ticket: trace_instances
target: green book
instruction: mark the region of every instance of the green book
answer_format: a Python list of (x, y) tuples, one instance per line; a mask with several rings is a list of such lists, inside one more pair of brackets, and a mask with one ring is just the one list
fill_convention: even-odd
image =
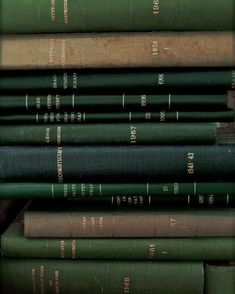
[(54, 146), (69, 145), (99, 145), (112, 144), (117, 145), (128, 144), (132, 145), (141, 144), (213, 144), (235, 144), (235, 126), (233, 123), (229, 124), (211, 123), (177, 123), (179, 124), (170, 123), (165, 125), (158, 123), (126, 123), (122, 124), (99, 124), (67, 125), (63, 124), (59, 125), (0, 125), (0, 145), (40, 145), (45, 146), (50, 145)]
[(235, 207), (235, 182), (227, 182), (171, 183), (154, 183), (75, 183), (71, 184), (47, 183), (0, 183), (0, 199), (61, 199), (76, 200), (77, 203), (82, 204), (124, 207), (180, 207), (212, 207)]
[(235, 238), (169, 238), (113, 238), (109, 239), (69, 238), (25, 238), (23, 231), (23, 224), (19, 223), (12, 223), (5, 233), (1, 237), (1, 249), (3, 258), (36, 258), (71, 259), (114, 260), (148, 260), (171, 261), (201, 261), (205, 260), (210, 261), (220, 260), (222, 261), (235, 259)]
[(44, 237), (51, 238), (56, 237), (107, 238), (111, 238), (115, 237), (120, 238), (132, 238), (144, 237), (148, 238), (155, 237), (235, 237), (235, 208), (200, 209), (158, 209), (160, 208), (152, 209), (148, 208), (144, 209), (116, 208), (112, 208), (83, 207), (74, 203), (47, 201), (47, 205), (43, 202), (33, 202), (32, 207), (28, 208), (24, 213), (24, 237)]
[[(26, 94), (35, 93), (34, 100), (39, 96), (37, 105), (45, 105), (45, 100), (44, 96), (38, 95), (43, 92), (47, 94), (55, 93), (60, 102), (65, 105), (64, 99), (59, 99), (58, 94), (62, 92), (68, 96), (71, 92), (75, 94), (83, 92), (92, 92), (92, 99), (88, 95), (88, 100), (94, 103), (94, 96), (101, 92), (108, 91), (108, 95), (113, 95), (133, 92), (139, 94), (140, 90), (144, 96), (148, 92), (159, 95), (159, 91), (166, 91), (168, 95), (170, 90), (174, 92), (178, 90), (186, 94), (180, 103), (191, 98), (190, 92), (198, 90), (200, 95), (205, 94), (205, 90), (211, 90), (214, 97), (215, 89), (225, 92), (230, 89), (235, 89), (235, 70), (228, 68), (224, 69), (220, 68), (216, 68), (212, 70), (208, 68), (202, 69), (163, 69), (158, 69), (114, 70), (91, 70), (87, 71), (81, 70), (69, 70), (63, 71), (59, 70), (18, 71), (0, 71), (0, 90), (7, 93), (4, 97), (11, 92), (17, 97), (20, 93)], [(57, 111), (61, 104), (57, 103), (55, 108), (55, 96), (48, 95), (48, 110), (50, 110), (50, 104)], [(216, 107), (225, 107), (227, 103), (226, 97), (219, 102), (216, 99)], [(25, 95), (17, 99), (20, 100), (16, 104), (25, 108)], [(29, 98), (29, 106), (37, 104)], [(213, 101), (205, 103), (213, 108)], [(71, 94), (67, 104), (71, 106)], [(106, 105), (110, 98), (104, 100)], [(234, 99), (231, 98), (231, 103), (235, 104)], [(203, 99), (198, 98), (203, 105)], [(13, 101), (17, 100), (14, 96)], [(4, 104), (8, 105), (9, 101)], [(104, 103), (99, 106), (103, 107)], [(1, 106), (3, 102), (1, 98)]]
[(113, 0), (100, 0), (96, 6), (92, 0), (79, 0), (49, 1), (37, 0), (37, 5), (31, 0), (20, 1), (10, 0), (1, 0), (1, 28), (0, 33), (35, 33), (64, 32), (125, 31), (135, 31), (184, 30), (188, 31), (193, 30), (217, 30), (222, 31), (235, 29), (234, 0), (228, 0), (219, 1), (209, 0), (205, 1), (195, 0), (188, 1), (186, 0), (167, 0), (163, 1), (159, 0), (140, 0), (136, 1), (126, 0), (117, 1)]
[[(205, 294), (234, 294), (235, 292), (235, 265), (234, 263), (228, 264), (223, 263), (225, 264), (207, 264), (205, 270)], [(230, 260), (235, 260), (234, 258)]]
[(192, 111), (188, 111), (186, 112), (182, 111), (170, 112), (166, 111), (152, 112), (153, 111), (145, 112), (135, 112), (131, 111), (127, 112), (105, 112), (101, 113), (73, 112), (52, 112), (29, 114), (9, 114), (0, 116), (0, 123), (5, 124), (61, 124), (92, 123), (129, 122), (231, 122), (235, 121), (235, 111), (233, 110), (227, 111), (210, 111), (212, 112), (202, 111), (198, 112)]
[(82, 182), (145, 182), (183, 181), (187, 182), (204, 181), (218, 181), (233, 182), (235, 171), (235, 146), (234, 145), (219, 145), (215, 146), (205, 145), (180, 145), (176, 146), (162, 145), (109, 146), (45, 146), (0, 146), (0, 182), (54, 182), (64, 183), (81, 181)]
[(1, 279), (1, 294), (15, 293), (36, 294), (42, 293), (81, 294), (95, 293), (93, 294), (118, 294), (123, 293), (144, 294), (153, 294), (157, 293), (166, 294), (180, 294), (184, 293), (197, 294), (203, 294), (204, 280), (204, 271), (202, 262), (172, 262), (126, 261), (84, 261), (64, 260), (32, 259), (4, 259), (0, 261)]

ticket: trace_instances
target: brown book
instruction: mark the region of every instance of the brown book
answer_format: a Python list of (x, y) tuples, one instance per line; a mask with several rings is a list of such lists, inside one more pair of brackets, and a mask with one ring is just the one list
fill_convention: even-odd
[(14, 36), (4, 36), (1, 38), (0, 49), (1, 50), (0, 69), (28, 69), (69, 68), (82, 68), (145, 67), (210, 67), (215, 66), (220, 67), (235, 66), (234, 44), (235, 38), (235, 32), (153, 32), (151, 33), (118, 33), (96, 34), (54, 34)]
[(184, 209), (165, 210), (143, 209), (104, 209), (80, 207), (74, 203), (66, 204), (62, 202), (60, 205), (48, 202), (46, 209), (37, 204), (36, 207), (25, 212), (24, 217), (24, 233), (26, 237), (82, 237), (86, 238), (101, 237), (222, 237), (235, 236), (235, 209), (223, 208), (225, 209), (205, 209), (201, 210), (193, 209), (188, 210)]

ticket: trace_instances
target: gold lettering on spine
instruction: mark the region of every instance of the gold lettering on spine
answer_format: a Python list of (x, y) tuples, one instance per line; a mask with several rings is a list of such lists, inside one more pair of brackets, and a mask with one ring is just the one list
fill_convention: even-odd
[(194, 174), (194, 162), (195, 154), (193, 153), (188, 153), (187, 156), (188, 161), (187, 164), (187, 170), (188, 174)]
[(67, 23), (69, 22), (68, 7), (68, 0), (64, 0), (64, 23), (68, 24)]
[(73, 72), (73, 89), (77, 89), (78, 87), (78, 74), (75, 72)]
[(235, 70), (232, 70), (232, 81), (231, 85), (232, 89), (235, 89)]
[(177, 195), (178, 195), (180, 190), (179, 185), (178, 183), (174, 183), (174, 194)]
[(45, 141), (46, 144), (50, 144), (50, 128), (46, 128)]
[(52, 106), (52, 95), (48, 95), (47, 98), (47, 109), (50, 110), (51, 110)]
[(40, 293), (43, 294), (45, 293), (45, 269), (44, 265), (41, 265), (40, 268)]
[(65, 241), (62, 240), (60, 243), (61, 258), (64, 259), (65, 257)]
[(166, 115), (165, 111), (161, 111), (160, 114), (160, 122), (165, 122), (166, 120)]
[(57, 89), (58, 87), (57, 76), (55, 73), (52, 78), (52, 87), (53, 89)]
[(159, 15), (160, 11), (160, 0), (153, 0), (153, 6), (152, 7), (153, 15)]
[(57, 269), (54, 273), (55, 283), (55, 292), (56, 294), (60, 294), (60, 273)]
[(63, 39), (61, 39), (61, 64), (62, 68), (64, 68), (66, 64), (66, 41)]
[(75, 259), (77, 258), (76, 250), (77, 248), (77, 241), (76, 240), (72, 240), (72, 245), (71, 243), (72, 249), (72, 258)]
[(123, 281), (123, 293), (130, 293), (130, 277), (125, 277)]
[(152, 55), (154, 56), (158, 56), (159, 54), (160, 49), (159, 46), (159, 41), (157, 40), (153, 40), (152, 43)]
[(60, 146), (62, 142), (62, 130), (61, 126), (58, 126), (57, 129), (57, 145), (59, 145)]
[(165, 77), (164, 73), (160, 73), (159, 75), (158, 73), (158, 85), (164, 85), (165, 83)]
[(141, 95), (141, 107), (146, 107), (147, 105), (147, 96), (145, 95)]
[(56, 21), (56, 0), (51, 0), (51, 21), (54, 22)]
[(54, 65), (55, 53), (55, 41), (54, 39), (50, 39), (49, 42), (49, 65), (52, 66)]
[(149, 244), (149, 252), (148, 256), (149, 254), (149, 259), (155, 259), (156, 255), (156, 248), (155, 244)]
[(68, 87), (68, 76), (67, 72), (64, 72), (63, 75), (63, 89), (67, 89)]
[(57, 150), (57, 178), (59, 183), (62, 183), (63, 181), (63, 149), (62, 147), (58, 147)]
[(37, 294), (35, 293), (37, 293), (36, 282), (36, 271), (33, 267), (31, 273), (32, 281), (32, 285), (33, 293)]
[(130, 126), (130, 143), (132, 144), (136, 144), (137, 142), (137, 128), (134, 126)]

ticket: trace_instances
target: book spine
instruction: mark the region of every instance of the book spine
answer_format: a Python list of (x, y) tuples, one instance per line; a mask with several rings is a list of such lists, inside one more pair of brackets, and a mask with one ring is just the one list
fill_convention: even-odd
[(0, 145), (61, 145), (110, 144), (129, 144), (133, 145), (140, 144), (210, 144), (215, 144), (217, 141), (217, 128), (222, 129), (218, 123), (193, 124), (169, 124), (165, 125), (161, 124), (153, 124), (149, 123), (141, 124), (135, 123), (137, 124), (108, 124), (66, 125), (22, 125), (0, 126)]
[[(50, 291), (53, 293), (66, 293), (75, 294), (79, 292), (81, 294), (92, 293), (97, 294), (102, 292), (115, 294), (126, 293), (142, 294), (143, 293), (150, 294), (156, 292), (163, 294), (179, 294), (184, 291), (193, 294), (203, 294), (203, 283), (204, 277), (203, 264), (200, 262), (164, 262), (118, 261), (83, 261), (63, 260), (31, 259), (26, 260), (12, 259), (1, 260), (2, 284), (2, 294), (18, 292), (30, 294), (47, 293)], [(169, 275), (171, 278), (171, 283), (169, 283)]]
[(77, 239), (67, 238), (63, 239), (57, 238), (34, 238), (28, 239), (23, 236), (23, 224), (16, 223), (11, 225), (7, 232), (2, 236), (1, 243), (2, 256), (5, 258), (43, 258), (66, 259), (120, 260), (154, 260), (167, 261), (171, 260), (188, 261), (201, 261), (205, 260), (210, 261), (215, 261), (219, 260), (224, 261), (234, 260), (235, 256), (234, 248), (235, 244), (235, 238), (149, 238), (124, 238), (126, 239), (115, 238), (103, 240), (99, 239), (87, 239), (83, 238)]
[[(235, 34), (232, 32), (186, 32), (182, 33), (166, 32), (154, 32), (150, 33), (127, 33), (93, 34), (67, 34), (16, 36), (5, 36), (1, 38), (0, 48), (1, 50), (0, 69), (48, 69), (52, 68), (56, 69), (71, 68), (113, 68), (158, 67), (230, 67), (235, 66), (234, 43)], [(21, 52), (20, 56), (14, 52)]]
[(231, 122), (235, 121), (235, 111), (233, 110), (227, 111), (217, 111), (209, 112), (205, 111), (197, 112), (183, 112), (179, 111), (175, 112), (162, 111), (156, 112), (149, 111), (149, 112), (126, 112), (110, 113), (112, 112), (104, 113), (71, 112), (53, 112), (30, 114), (20, 114), (0, 115), (0, 123), (5, 124), (51, 124), (72, 124), (101, 123), (105, 122), (109, 123), (114, 122), (158, 122), (162, 123), (167, 122)]
[(0, 180), (3, 182), (57, 182), (61, 183), (81, 181), (84, 182), (128, 182), (132, 181), (149, 182), (156, 181), (161, 182), (168, 181), (184, 181), (188, 182), (203, 181), (219, 181), (223, 182), (234, 181), (235, 165), (235, 149), (234, 145), (207, 146), (147, 146), (112, 146), (50, 147), (5, 146), (0, 148), (0, 169), (1, 167)]
[(0, 199), (66, 199), (80, 201), (83, 203), (92, 203), (117, 207), (133, 207), (152, 206), (161, 207), (159, 206), (172, 207), (178, 206), (185, 207), (235, 207), (235, 186), (233, 182), (211, 183), (198, 183), (145, 183), (141, 184), (135, 183), (88, 183), (64, 184), (30, 183), (0, 183)]
[[(185, 30), (189, 31), (194, 30), (217, 30), (221, 31), (234, 29), (234, 21), (235, 17), (233, 12), (234, 4), (233, 0), (224, 0), (223, 4), (219, 1), (215, 3), (213, 0), (207, 0), (207, 2), (193, 0), (189, 2), (185, 0), (165, 1), (140, 0), (136, 3), (131, 1), (123, 1), (118, 5), (115, 0), (100, 0), (98, 6), (95, 6), (92, 0), (81, 0), (59, 1), (48, 3), (42, 0), (38, 1), (38, 5), (35, 7), (32, 1), (25, 1), (22, 3), (18, 3), (13, 0), (1, 0), (1, 7), (4, 12), (1, 21), (1, 33), (34, 33), (63, 32), (126, 31), (144, 31), (173, 30), (180, 31)], [(200, 18), (200, 22), (196, 21)]]
[[(31, 113), (47, 111), (54, 112), (70, 111), (74, 112), (82, 110), (90, 110), (102, 112), (107, 112), (107, 110), (112, 110), (116, 112), (136, 111), (155, 110), (164, 110), (168, 111), (175, 110), (188, 109), (192, 110), (199, 109), (204, 111), (209, 109), (218, 110), (224, 110), (228, 109), (228, 94), (206, 95), (191, 95), (193, 94), (185, 95), (170, 94), (154, 95), (128, 95), (124, 94), (116, 95), (74, 95), (76, 94), (68, 95), (26, 95), (10, 96), (0, 96), (0, 111), (6, 111), (10, 113), (17, 112)], [(230, 105), (231, 109), (235, 109), (234, 105)]]
[[(234, 284), (235, 276), (235, 265), (233, 264), (217, 264), (213, 263), (215, 264), (207, 264), (205, 270), (205, 294), (220, 294), (224, 293), (229, 294), (233, 294), (235, 291), (235, 282)], [(234, 260), (234, 257), (233, 259), (230, 260)]]
[[(66, 106), (64, 100), (69, 99), (68, 105), (71, 107), (72, 98), (59, 98), (63, 95), (58, 96), (58, 91), (65, 93), (69, 93), (73, 92), (76, 96), (77, 92), (95, 90), (95, 95), (101, 91), (108, 90), (108, 94), (116, 92), (123, 94), (123, 91), (129, 91), (136, 92), (136, 88), (143, 92), (151, 90), (180, 90), (184, 89), (188, 94), (188, 89), (193, 89), (195, 92), (195, 87), (201, 91), (208, 89), (215, 91), (215, 89), (222, 89), (224, 93), (229, 89), (235, 89), (235, 69), (223, 69), (217, 68), (213, 70), (207, 69), (184, 69), (179, 70), (167, 69), (142, 70), (114, 71), (110, 70), (102, 71), (89, 71), (87, 72), (75, 70), (57, 71), (50, 70), (44, 71), (0, 71), (0, 90), (4, 92), (8, 92), (14, 93), (15, 97), (7, 98), (2, 100), (0, 95), (1, 105), (6, 105), (3, 107), (9, 107), (7, 100), (12, 99), (14, 107), (25, 109), (25, 96), (15, 98), (21, 93), (28, 93), (28, 105), (37, 109), (46, 106), (45, 110), (61, 110), (60, 104)], [(213, 99), (217, 108), (224, 107), (228, 100), (226, 97), (226, 102), (217, 98), (213, 94)], [(208, 95), (204, 95), (206, 105), (209, 104), (209, 107), (213, 107), (213, 101), (208, 102)], [(32, 106), (30, 101), (32, 100), (30, 93), (36, 93)], [(43, 93), (51, 94), (46, 98), (39, 94)], [(60, 101), (54, 107), (56, 98)], [(190, 94), (183, 97), (189, 96), (189, 101), (193, 98)], [(181, 99), (180, 103), (185, 103), (186, 99)], [(94, 103), (94, 98), (92, 98), (92, 106)], [(196, 99), (194, 106), (198, 104)], [(36, 97), (41, 97), (37, 101)], [(83, 99), (85, 103), (87, 97)], [(48, 99), (48, 103), (43, 101)], [(234, 102), (232, 108), (235, 109)], [(105, 103), (108, 103), (108, 98)]]
[(226, 208), (222, 209), (206, 210), (200, 210), (200, 214), (197, 210), (152, 210), (122, 210), (118, 209), (114, 210), (101, 210), (92, 211), (85, 208), (78, 211), (71, 204), (65, 211), (59, 208), (55, 211), (51, 210), (26, 211), (24, 214), (24, 237), (44, 237), (51, 238), (55, 237), (62, 238), (70, 237), (87, 238), (132, 238), (145, 237), (147, 238), (158, 237), (234, 237), (234, 214), (235, 210)]

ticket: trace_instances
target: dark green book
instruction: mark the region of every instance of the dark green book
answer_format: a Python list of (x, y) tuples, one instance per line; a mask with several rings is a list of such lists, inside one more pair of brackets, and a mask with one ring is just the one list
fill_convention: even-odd
[(34, 294), (45, 293), (76, 294), (86, 294), (90, 293), (97, 294), (118, 294), (123, 293), (144, 294), (153, 294), (157, 293), (166, 294), (180, 294), (184, 293), (197, 294), (203, 294), (204, 280), (204, 271), (202, 262), (165, 262), (133, 261), (84, 261), (64, 260), (32, 259), (2, 259), (0, 263), (1, 279), (0, 284), (1, 294), (17, 293)]
[[(228, 264), (223, 263), (225, 264), (207, 264), (205, 270), (205, 294), (234, 294), (235, 292), (235, 265), (234, 263)], [(230, 260), (235, 260), (234, 258)]]
[(175, 207), (179, 206), (184, 207), (235, 207), (235, 182), (201, 182), (197, 183), (192, 183), (75, 183), (71, 184), (47, 183), (0, 183), (0, 199), (63, 199), (74, 200), (79, 204), (85, 204), (122, 207)]
[[(190, 95), (188, 91), (190, 88), (194, 93), (197, 88), (200, 95), (207, 90), (212, 90), (214, 95), (216, 89), (223, 90), (224, 95), (228, 89), (235, 89), (235, 70), (227, 68), (225, 69), (220, 68), (210, 69), (161, 69), (157, 69), (149, 70), (148, 69), (142, 70), (138, 69), (134, 70), (92, 70), (87, 71), (81, 70), (67, 71), (52, 71), (48, 70), (30, 71), (0, 71), (0, 90), (7, 93), (14, 92), (18, 97), (19, 93), (29, 94), (33, 92), (38, 96), (43, 92), (47, 94), (53, 92), (57, 94), (62, 92), (67, 93), (79, 93), (83, 91), (89, 92), (93, 90), (95, 95), (100, 92), (107, 91), (111, 94), (130, 92), (142, 91), (143, 96), (147, 90), (157, 94), (161, 91), (166, 91), (169, 95), (169, 90), (174, 91), (179, 90)], [(49, 106), (51, 101), (55, 101), (49, 94), (48, 101)], [(213, 108), (213, 100), (209, 104)], [(19, 99), (25, 101), (25, 96)], [(234, 99), (230, 99), (235, 105)], [(38, 102), (41, 106), (41, 99)], [(68, 102), (71, 107), (71, 100)], [(19, 104), (25, 105), (24, 102)], [(36, 105), (34, 101), (32, 105)], [(226, 100), (224, 103), (226, 106)]]
[(158, 146), (137, 146), (73, 146), (57, 147), (49, 146), (45, 147), (9, 146), (0, 147), (0, 181), (5, 182), (74, 182), (78, 181), (85, 182), (147, 182), (156, 181), (160, 182), (167, 181), (184, 181), (188, 182), (201, 181), (234, 181), (235, 167), (235, 145), (205, 146), (190, 145), (180, 146), (168, 146), (164, 145)]
[(19, 223), (13, 223), (1, 237), (1, 244), (2, 256), (5, 258), (42, 258), (65, 259), (73, 259), (112, 260), (149, 260), (172, 261), (201, 261), (205, 260), (210, 261), (220, 260), (222, 261), (235, 259), (235, 238), (212, 238), (124, 238), (98, 239), (80, 238), (25, 238), (23, 232), (23, 224)]
[(69, 145), (103, 145), (108, 144), (113, 145), (121, 145), (126, 144), (130, 145), (141, 144), (200, 144), (235, 144), (235, 125), (232, 123), (178, 123), (179, 124), (170, 123), (165, 125), (158, 123), (125, 123), (121, 124), (99, 124), (67, 125), (63, 124), (59, 125), (0, 125), (0, 145), (40, 145), (45, 146), (50, 145), (54, 146)]
[(127, 112), (106, 112), (102, 113), (78, 112), (52, 112), (29, 114), (2, 114), (0, 117), (0, 123), (9, 125), (10, 124), (59, 124), (100, 123), (105, 122), (105, 123), (136, 122), (207, 122), (231, 122), (235, 121), (235, 110), (228, 110), (226, 111), (210, 111), (212, 112), (202, 111), (198, 112), (192, 111), (186, 111), (188, 112), (180, 111), (172, 112), (164, 111), (154, 112), (150, 111), (146, 112), (135, 112), (131, 111)]
[(189, 110), (193, 111), (197, 110), (204, 111), (222, 111), (230, 109), (235, 109), (235, 95), (232, 95), (230, 90), (230, 94), (176, 94), (139, 94), (131, 95), (127, 94), (111, 95), (106, 94), (100, 95), (82, 95), (75, 94), (65, 95), (61, 94), (37, 95), (30, 94), (13, 96), (14, 95), (4, 95), (0, 96), (0, 110), (3, 115), (7, 113), (12, 115), (13, 113), (24, 114), (33, 114), (36, 112), (42, 115), (44, 111), (52, 113), (55, 112), (79, 112), (84, 110), (86, 111), (102, 113), (107, 112), (119, 112), (123, 113), (137, 111), (141, 112), (152, 111), (158, 111)]
[(109, 0), (99, 0), (99, 5), (94, 5), (93, 0), (79, 0), (49, 1), (37, 0), (36, 7), (33, 0), (18, 1), (12, 0), (1, 0), (1, 20), (0, 33), (49, 33), (84, 32), (131, 31), (160, 31), (165, 30), (170, 31), (175, 30), (180, 31), (184, 30), (188, 31), (197, 30), (215, 31), (234, 30), (235, 26), (234, 0), (228, 0), (219, 1), (209, 0), (205, 1), (199, 0), (193, 0), (189, 1), (185, 0), (166, 0), (162, 1), (156, 0), (121, 1)]
[(60, 202), (51, 201), (46, 204), (43, 202), (33, 202), (32, 207), (28, 208), (24, 213), (24, 237), (45, 237), (49, 238), (56, 237), (108, 238), (119, 237), (117, 238), (146, 237), (146, 238), (157, 237), (235, 237), (235, 209), (231, 208), (205, 209), (201, 210), (195, 209), (152, 209), (148, 208), (144, 209), (116, 208), (112, 208), (83, 207), (74, 203)]

